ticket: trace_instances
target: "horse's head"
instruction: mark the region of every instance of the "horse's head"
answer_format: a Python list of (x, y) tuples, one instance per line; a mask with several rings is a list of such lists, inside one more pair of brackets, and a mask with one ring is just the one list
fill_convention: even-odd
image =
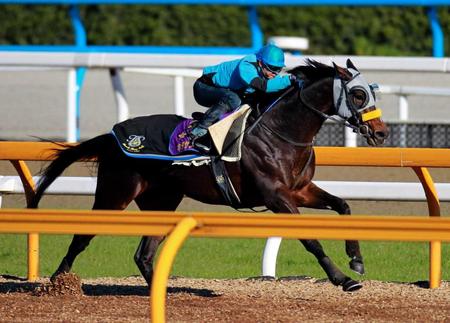
[(386, 125), (381, 118), (381, 110), (376, 107), (376, 99), (375, 90), (379, 87), (375, 84), (368, 84), (352, 62), (348, 58), (347, 63), (347, 68), (340, 67), (333, 63), (336, 74), (333, 83), (333, 94), (335, 113), (348, 122), (354, 131), (366, 138), (368, 144), (372, 146), (382, 145), (388, 136), (389, 132)]
[[(346, 121), (346, 125), (354, 129), (354, 131), (366, 138), (368, 144), (372, 146), (382, 145), (389, 134), (387, 127), (381, 119), (381, 110), (376, 107), (376, 97), (374, 92), (377, 87), (376, 84), (368, 84), (357, 69), (350, 60), (347, 60), (347, 68), (341, 67), (333, 63), (333, 67), (318, 62), (313, 60), (307, 60), (307, 66), (298, 66), (289, 72), (297, 75), (306, 81), (300, 92), (300, 98), (304, 106), (321, 115), (323, 119), (327, 119), (335, 114)], [(328, 92), (330, 95), (323, 95)]]

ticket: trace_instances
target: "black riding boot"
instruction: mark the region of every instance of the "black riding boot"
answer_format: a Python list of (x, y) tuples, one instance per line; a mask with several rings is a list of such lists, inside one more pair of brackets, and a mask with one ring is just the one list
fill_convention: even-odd
[(229, 110), (228, 106), (222, 103), (220, 103), (207, 110), (202, 119), (198, 121), (197, 125), (191, 130), (191, 139), (193, 146), (204, 153), (208, 153), (211, 148), (197, 141), (202, 137), (207, 134), (207, 128), (219, 120), (221, 116)]
[(220, 103), (216, 105), (211, 107), (210, 109), (206, 111), (203, 117), (199, 122), (198, 127), (200, 127), (206, 129), (210, 126), (218, 121), (219, 121), (220, 117), (224, 114), (229, 111), (229, 106), (223, 103)]

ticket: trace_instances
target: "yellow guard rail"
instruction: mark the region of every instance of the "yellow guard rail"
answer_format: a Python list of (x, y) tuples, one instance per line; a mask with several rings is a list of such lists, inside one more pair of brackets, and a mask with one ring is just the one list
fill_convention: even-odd
[[(428, 171), (427, 167), (439, 167), (443, 168), (450, 167), (450, 149), (414, 148), (376, 148), (354, 147), (315, 147), (316, 159), (316, 164), (320, 166), (365, 166), (388, 167), (411, 167), (417, 175), (423, 186), (427, 199), (428, 207), (430, 216), (440, 216), (440, 210), (439, 199), (431, 176)], [(24, 161), (33, 160), (52, 160), (52, 149), (58, 148), (58, 144), (39, 142), (0, 142), (0, 160), (10, 160), (16, 168), (22, 180), (25, 190), (27, 201), (34, 195), (34, 184), (27, 166)], [(437, 241), (430, 241), (430, 288), (439, 287), (441, 272), (441, 243)], [(28, 237), (28, 257), (29, 261), (28, 268), (28, 279), (33, 282), (38, 276), (38, 253), (39, 247), (37, 234), (31, 233)], [(431, 263), (439, 264), (432, 267)]]
[(283, 214), (273, 215), (262, 215), (227, 213), (156, 212), (144, 211), (91, 211), (11, 209), (2, 209), (0, 213), (0, 233), (26, 233), (30, 232), (54, 234), (96, 234), (119, 235), (165, 235), (170, 234), (158, 258), (152, 282), (151, 297), (151, 318), (154, 323), (165, 322), (165, 304), (167, 284), (172, 264), (177, 252), (188, 235), (203, 237), (227, 237), (264, 238), (272, 236), (279, 236), (285, 238), (382, 240), (401, 241), (450, 241), (450, 218), (436, 218), (401, 216), (355, 216), (345, 217), (333, 215), (304, 215), (300, 216)]

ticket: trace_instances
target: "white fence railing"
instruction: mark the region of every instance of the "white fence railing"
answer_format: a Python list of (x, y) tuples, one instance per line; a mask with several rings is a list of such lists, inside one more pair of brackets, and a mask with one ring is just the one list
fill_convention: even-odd
[[(185, 115), (183, 84), (185, 77), (198, 77), (201, 73), (201, 67), (240, 57), (227, 55), (180, 55), (142, 54), (90, 53), (76, 53), (66, 52), (54, 53), (32, 52), (0, 52), (0, 68), (32, 68), (67, 68), (69, 72), (67, 114), (67, 142), (77, 141), (77, 127), (79, 115), (77, 111), (77, 95), (78, 87), (74, 70), (78, 67), (109, 69), (117, 107), (117, 122), (123, 121), (129, 117), (129, 110), (123, 86), (120, 77), (120, 71), (131, 72), (149, 73), (155, 75), (174, 76), (174, 112), (179, 115)], [(450, 58), (412, 57), (389, 57), (307, 56), (297, 56), (286, 54), (286, 61), (287, 69), (301, 64), (305, 58), (310, 58), (328, 64), (332, 62), (343, 65), (348, 57), (363, 71), (421, 72), (450, 73)], [(450, 88), (409, 87), (398, 85), (381, 85), (381, 92), (399, 96), (399, 112), (400, 120), (408, 120), (408, 104), (407, 97), (411, 95), (450, 96)], [(346, 146), (356, 146), (356, 135), (349, 131), (346, 135)]]
[[(421, 183), (409, 182), (378, 182), (356, 181), (349, 182), (345, 181), (314, 181), (315, 184), (332, 194), (345, 199), (358, 200), (412, 201), (425, 201), (427, 200)], [(96, 177), (67, 177), (58, 177), (47, 190), (45, 194), (56, 195), (94, 195), (96, 187)], [(24, 194), (22, 182), (18, 176), (0, 176), (0, 208), (3, 194)], [(450, 183), (434, 183), (441, 201), (450, 201)], [(40, 177), (32, 177), (36, 183)]]

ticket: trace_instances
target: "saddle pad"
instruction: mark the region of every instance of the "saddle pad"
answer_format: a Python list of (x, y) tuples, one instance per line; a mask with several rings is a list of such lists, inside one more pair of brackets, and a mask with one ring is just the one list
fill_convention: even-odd
[(224, 155), (231, 153), (231, 158), (233, 155), (232, 149), (230, 152), (230, 145), (234, 145), (233, 140), (237, 140), (243, 134), (246, 118), (248, 115), (250, 109), (250, 105), (243, 105), (237, 110), (209, 127), (208, 130), (216, 148), (219, 154), (225, 153)]
[(232, 162), (241, 160), (241, 148), (247, 119), (251, 111), (250, 105), (244, 105), (228, 116), (208, 128), (216, 148), (222, 155), (221, 160)]

